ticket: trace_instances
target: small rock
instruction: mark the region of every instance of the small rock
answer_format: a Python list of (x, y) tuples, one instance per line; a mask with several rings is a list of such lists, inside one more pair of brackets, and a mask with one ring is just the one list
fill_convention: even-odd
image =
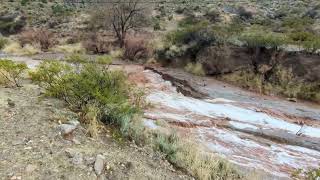
[(72, 163), (75, 165), (82, 165), (83, 163), (83, 155), (81, 153), (77, 153), (72, 159)]
[(26, 166), (25, 170), (27, 173), (31, 173), (37, 169), (37, 166), (29, 164), (28, 166), (27, 164), (27, 168)]
[(74, 150), (69, 148), (65, 150), (67, 157), (72, 158), (74, 157), (77, 152)]
[(29, 146), (30, 147), (25, 147), (24, 150), (31, 150), (33, 148)]
[(80, 141), (76, 139), (72, 139), (72, 142), (76, 144), (76, 145), (80, 145), (82, 143)]
[(21, 180), (22, 179), (21, 176), (13, 176), (9, 179), (14, 180)]
[(67, 124), (61, 124), (60, 126), (59, 124), (59, 129), (62, 135), (67, 135), (72, 133), (72, 132), (78, 127), (73, 125)]
[(85, 157), (84, 160), (85, 158), (85, 162), (89, 167), (89, 165), (93, 165), (95, 162), (95, 158), (93, 157)]
[(9, 98), (7, 100), (8, 106), (12, 108), (15, 107), (15, 103)]
[(105, 157), (99, 154), (99, 155), (96, 156), (96, 159), (94, 165), (94, 169), (97, 175), (99, 176), (102, 172), (104, 168), (105, 158)]
[(72, 125), (78, 127), (80, 124), (80, 122), (76, 120), (71, 120), (66, 123), (67, 124)]
[(67, 156), (70, 158), (71, 158), (71, 162), (75, 165), (82, 165), (83, 163), (83, 157), (82, 153), (75, 151), (77, 150), (70, 149), (66, 149), (65, 151)]

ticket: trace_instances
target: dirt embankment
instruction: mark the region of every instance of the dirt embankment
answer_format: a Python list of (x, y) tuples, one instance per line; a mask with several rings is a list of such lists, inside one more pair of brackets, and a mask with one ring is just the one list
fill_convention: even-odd
[[(279, 58), (280, 63), (283, 67), (292, 69), (293, 74), (305, 80), (310, 81), (320, 81), (320, 54), (310, 54), (302, 52), (282, 52), (280, 57), (275, 57), (272, 50), (265, 49), (261, 50), (258, 56), (254, 54), (247, 48), (241, 47), (231, 46), (227, 48), (228, 54), (222, 59), (218, 59), (212, 56), (213, 51), (219, 51), (213, 47), (206, 48), (199, 52), (197, 56), (197, 61), (204, 63), (204, 67), (208, 75), (215, 75), (223, 73), (228, 73), (233, 72), (237, 70), (247, 68), (252, 65), (252, 59), (256, 57), (257, 66), (267, 65), (267, 66), (272, 64), (275, 58)], [(225, 51), (223, 48), (221, 51)]]

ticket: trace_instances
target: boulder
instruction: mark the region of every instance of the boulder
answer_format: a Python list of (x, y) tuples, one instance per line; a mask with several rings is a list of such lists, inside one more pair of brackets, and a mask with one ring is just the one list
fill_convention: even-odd
[(100, 154), (96, 156), (96, 159), (94, 164), (94, 168), (95, 172), (98, 176), (101, 175), (104, 169), (105, 161), (105, 157), (102, 155)]

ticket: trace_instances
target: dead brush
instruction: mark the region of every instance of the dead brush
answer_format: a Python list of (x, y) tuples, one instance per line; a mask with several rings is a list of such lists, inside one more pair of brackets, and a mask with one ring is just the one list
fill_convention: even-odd
[(41, 50), (46, 51), (55, 44), (54, 39), (54, 34), (48, 30), (44, 28), (40, 28), (42, 29), (29, 29), (25, 31), (24, 31), (19, 35), (18, 39), (22, 47), (23, 46), (30, 44), (36, 46), (36, 45), (40, 45)]
[(97, 106), (93, 105), (88, 105), (83, 112), (83, 115), (81, 119), (83, 125), (84, 124), (86, 126), (87, 134), (91, 137), (96, 138), (101, 130), (104, 129), (105, 129), (105, 125), (100, 121), (99, 122), (100, 116), (100, 110)]
[(82, 43), (83, 46), (87, 51), (88, 52), (96, 54), (101, 54), (108, 53), (110, 52), (112, 48), (111, 47), (111, 43), (112, 42), (108, 41), (100, 35), (96, 33), (88, 33), (84, 41)]
[(151, 49), (150, 49), (147, 41), (141, 37), (130, 37), (126, 39), (124, 46), (124, 58), (130, 60), (145, 59), (149, 57), (151, 53)]

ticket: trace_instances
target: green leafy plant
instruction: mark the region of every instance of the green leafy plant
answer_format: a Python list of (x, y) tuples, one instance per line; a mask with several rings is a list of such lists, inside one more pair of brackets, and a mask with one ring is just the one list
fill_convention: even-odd
[(4, 78), (4, 83), (7, 85), (12, 85), (17, 87), (21, 87), (20, 82), (22, 74), (27, 68), (27, 65), (23, 63), (17, 63), (7, 59), (0, 59), (0, 77), (1, 75), (3, 80)]
[(70, 55), (66, 58), (65, 59), (66, 62), (76, 64), (88, 63), (88, 59), (82, 54), (76, 53), (74, 53)]

